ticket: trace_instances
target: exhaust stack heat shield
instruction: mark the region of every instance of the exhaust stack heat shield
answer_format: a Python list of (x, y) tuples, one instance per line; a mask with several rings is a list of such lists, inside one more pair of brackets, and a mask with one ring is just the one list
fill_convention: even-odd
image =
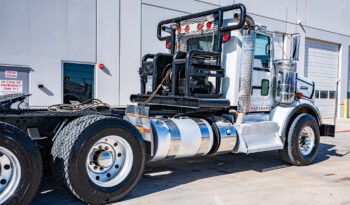
[(252, 87), (251, 83), (252, 79), (252, 73), (254, 57), (255, 47), (256, 32), (253, 30), (249, 30), (247, 31), (243, 31), (244, 33), (242, 39), (242, 53), (240, 67), (240, 90), (238, 94), (238, 112), (242, 112), (243, 113), (248, 112), (250, 111), (251, 93)]

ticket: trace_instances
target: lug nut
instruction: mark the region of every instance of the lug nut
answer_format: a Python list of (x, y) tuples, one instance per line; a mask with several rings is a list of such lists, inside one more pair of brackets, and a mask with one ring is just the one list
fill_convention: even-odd
[(91, 160), (89, 164), (92, 165), (95, 163), (92, 161)]
[(2, 179), (0, 182), (1, 186), (2, 185), (6, 184), (7, 180), (6, 179)]
[(112, 176), (111, 175), (109, 172), (107, 175), (108, 178)]
[(93, 152), (97, 152), (97, 149), (95, 148), (94, 147)]
[(117, 165), (116, 163), (115, 168), (118, 169), (119, 167), (118, 163)]
[(118, 157), (119, 157), (123, 154), (120, 153), (118, 153)]
[(105, 150), (108, 150), (110, 148), (107, 146), (105, 146)]
[(114, 146), (117, 146), (118, 144), (119, 143), (114, 143)]
[(103, 171), (104, 168), (102, 167), (100, 167), (100, 171)]
[(101, 178), (98, 176), (96, 176), (96, 180), (99, 180)]
[(97, 170), (99, 168), (96, 166), (94, 166), (94, 170)]
[(99, 148), (101, 151), (103, 149), (102, 145), (100, 145)]
[(6, 170), (10, 169), (10, 165), (6, 164), (4, 167), (5, 171)]

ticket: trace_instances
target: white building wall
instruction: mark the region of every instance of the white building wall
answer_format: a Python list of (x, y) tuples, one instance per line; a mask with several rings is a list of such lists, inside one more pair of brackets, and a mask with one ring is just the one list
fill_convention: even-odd
[[(334, 43), (340, 45), (338, 78), (340, 78), (339, 93), (339, 102), (341, 106), (350, 86), (348, 86), (349, 77), (348, 64), (350, 33), (350, 1), (340, 0), (336, 2), (329, 0), (267, 0), (261, 1), (249, 0), (107, 0), (2, 0), (0, 3), (0, 25), (3, 30), (0, 34), (0, 64), (20, 65), (30, 67), (30, 91), (33, 95), (30, 100), (30, 105), (34, 106), (47, 105), (62, 102), (62, 62), (79, 62), (97, 64), (102, 63), (106, 66), (106, 70), (96, 69), (96, 97), (114, 105), (126, 105), (129, 101), (129, 94), (139, 92), (139, 83), (138, 72), (141, 57), (147, 53), (166, 52), (165, 43), (157, 40), (156, 35), (156, 28), (158, 21), (172, 17), (188, 14), (234, 3), (244, 3), (248, 12), (255, 20), (265, 24), (273, 30), (283, 33), (301, 32), (301, 40), (300, 59), (298, 65), (298, 71), (304, 74), (305, 39), (309, 38)], [(46, 93), (37, 88), (37, 84), (44, 84), (50, 92)]]

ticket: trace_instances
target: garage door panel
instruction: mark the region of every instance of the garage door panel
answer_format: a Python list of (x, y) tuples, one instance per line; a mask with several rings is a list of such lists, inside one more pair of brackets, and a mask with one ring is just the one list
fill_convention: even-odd
[(305, 75), (311, 80), (315, 81), (315, 89), (323, 92), (327, 91), (328, 97), (326, 98), (321, 98), (315, 99), (315, 103), (320, 110), (322, 118), (333, 118), (335, 109), (335, 99), (329, 99), (329, 91), (336, 91), (336, 83), (338, 68), (339, 45), (328, 43), (307, 39), (305, 45)]

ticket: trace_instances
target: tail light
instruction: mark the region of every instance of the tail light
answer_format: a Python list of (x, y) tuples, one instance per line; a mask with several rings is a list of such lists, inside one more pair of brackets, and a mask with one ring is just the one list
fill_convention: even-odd
[(186, 25), (185, 30), (187, 33), (190, 29), (190, 27), (188, 26), (187, 27)]
[(167, 49), (171, 49), (171, 42), (170, 41), (166, 41), (166, 47)]
[(179, 32), (177, 33), (181, 33), (181, 27), (179, 27), (177, 31)]
[(207, 22), (206, 26), (208, 30), (209, 29), (210, 29), (212, 25), (212, 23), (211, 22)]
[(197, 27), (198, 30), (201, 30), (202, 28), (202, 24), (198, 24)]
[(230, 38), (230, 34), (226, 33), (224, 33), (222, 37), (223, 41), (225, 42), (229, 40)]

